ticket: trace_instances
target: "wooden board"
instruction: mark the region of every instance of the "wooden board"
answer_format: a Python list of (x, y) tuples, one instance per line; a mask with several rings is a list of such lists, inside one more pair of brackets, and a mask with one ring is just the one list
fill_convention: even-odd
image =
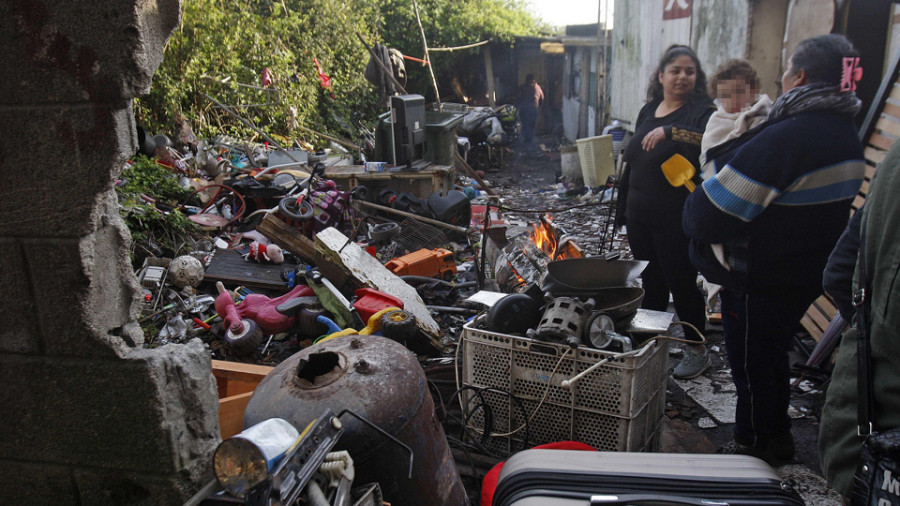
[(222, 439), (233, 436), (243, 430), (243, 415), (252, 394), (259, 383), (274, 367), (217, 360), (212, 360), (212, 372), (217, 382), (219, 401), (219, 414), (220, 432)]
[(281, 279), (282, 270), (293, 268), (297, 265), (287, 263), (279, 265), (245, 260), (237, 250), (217, 250), (205, 274), (204, 282), (212, 282), (221, 281), (226, 287), (231, 289), (237, 286), (246, 286), (250, 288), (257, 288), (287, 292), (286, 282)]
[(275, 368), (272, 367), (253, 364), (249, 364), (217, 360), (212, 360), (212, 372), (217, 381), (218, 393), (219, 399), (247, 392), (252, 392), (262, 379)]
[(220, 434), (223, 440), (236, 434), (240, 433), (243, 429), (243, 420), (244, 412), (253, 392), (247, 392), (219, 400), (219, 412)]
[(876, 123), (875, 128), (880, 131), (894, 136), (896, 137), (900, 137), (900, 123), (883, 115)]
[(289, 225), (283, 221), (270, 214), (265, 216), (257, 227), (257, 231), (282, 248), (296, 255), (308, 263), (313, 263), (315, 259), (315, 246), (313, 241), (304, 235), (297, 229)]
[(882, 149), (886, 151), (892, 147), (894, 141), (882, 135), (877, 133), (873, 133), (869, 140), (869, 144), (878, 148)]
[[(876, 165), (882, 161), (886, 156), (886, 151), (881, 150), (871, 147), (866, 147), (864, 151), (864, 155), (866, 160), (874, 165)], [(872, 177), (869, 176), (867, 171), (867, 177)]]
[[(430, 346), (439, 351), (443, 351), (443, 345), (441, 341), (441, 329), (432, 317), (429, 310), (414, 288), (392, 272), (355, 243), (348, 241), (348, 238), (335, 228), (327, 228), (316, 235), (315, 240), (321, 269), (325, 268), (324, 263), (332, 268), (343, 272), (346, 277), (353, 277), (359, 285), (371, 287), (401, 299), (404, 303), (404, 310), (415, 316), (418, 328), (427, 336)], [(329, 271), (326, 275), (339, 287), (342, 283), (333, 278)]]

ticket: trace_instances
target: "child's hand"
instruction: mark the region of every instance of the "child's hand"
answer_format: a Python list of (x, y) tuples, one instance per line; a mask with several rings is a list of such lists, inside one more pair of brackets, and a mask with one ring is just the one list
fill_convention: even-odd
[(642, 142), (642, 146), (645, 151), (649, 151), (656, 147), (658, 143), (665, 139), (665, 132), (663, 127), (658, 127), (651, 131), (643, 138)]

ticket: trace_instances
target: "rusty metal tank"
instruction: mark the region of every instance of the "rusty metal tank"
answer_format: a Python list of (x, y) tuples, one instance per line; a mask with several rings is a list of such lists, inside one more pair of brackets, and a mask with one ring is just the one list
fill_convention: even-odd
[(247, 406), (244, 417), (244, 427), (249, 427), (268, 418), (277, 417), (287, 420), (301, 431), (326, 407), (337, 413), (348, 409), (370, 421), (412, 448), (414, 458), (412, 479), (408, 479), (409, 465), (408, 452), (348, 414), (341, 418), (346, 430), (334, 450), (348, 450), (354, 460), (356, 485), (375, 481), (380, 484), (386, 501), (399, 506), (440, 505), (454, 506), (468, 504), (465, 491), (441, 427), (435, 415), (433, 400), (428, 389), (424, 372), (412, 353), (396, 341), (376, 336), (347, 336), (320, 343), (296, 353), (269, 373), (257, 387)]

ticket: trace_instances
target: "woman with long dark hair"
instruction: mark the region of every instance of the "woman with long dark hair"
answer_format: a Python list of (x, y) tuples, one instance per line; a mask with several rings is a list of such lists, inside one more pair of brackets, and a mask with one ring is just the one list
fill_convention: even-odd
[[(740, 137), (708, 151), (707, 158), (715, 161), (716, 174), (688, 197), (683, 214), (684, 231), (692, 240), (692, 259), (707, 279), (724, 287), (721, 293), (724, 339), (737, 395), (734, 440), (720, 448), (720, 453), (749, 454), (777, 464), (793, 460), (794, 445), (788, 411), (790, 392), (789, 348), (803, 314), (822, 291), (822, 274), (829, 254), (848, 221), (850, 208), (863, 180), (865, 164), (853, 117), (862, 107), (854, 92), (859, 58), (852, 44), (841, 35), (826, 35), (803, 40), (794, 51), (782, 79), (783, 93), (772, 106), (766, 122)], [(704, 244), (726, 243), (727, 274), (716, 259), (704, 254)]]
[[(686, 46), (673, 45), (665, 51), (649, 84), (646, 104), (639, 113), (632, 138), (624, 151), (628, 166), (623, 183), (627, 188), (625, 211), (629, 244), (636, 259), (650, 261), (641, 278), (645, 294), (642, 305), (646, 309), (666, 311), (671, 293), (679, 320), (692, 324), (700, 333), (705, 330), (705, 302), (696, 282), (697, 272), (688, 255), (688, 240), (681, 228), (681, 212), (689, 191), (683, 187), (673, 187), (667, 180), (661, 168), (662, 164), (675, 154), (681, 154), (698, 167), (702, 135), (709, 118), (716, 109), (707, 94), (706, 78), (695, 52)], [(709, 367), (709, 359), (704, 346), (688, 346), (684, 359), (675, 370), (675, 377), (688, 378), (698, 376)], [(686, 325), (684, 329), (686, 338), (699, 340), (698, 333)]]

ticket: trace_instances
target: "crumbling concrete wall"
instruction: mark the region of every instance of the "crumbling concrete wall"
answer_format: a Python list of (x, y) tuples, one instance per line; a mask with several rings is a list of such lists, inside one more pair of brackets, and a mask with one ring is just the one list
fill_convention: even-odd
[(18, 504), (179, 504), (207, 478), (209, 457), (218, 441), (217, 400), (208, 354), (200, 343), (146, 350), (135, 320), (137, 287), (129, 263), (130, 236), (119, 216), (112, 186), (126, 159), (135, 151), (136, 136), (131, 101), (148, 90), (168, 36), (179, 22), (180, 0), (0, 0), (0, 69), (0, 166), (3, 176), (0, 192), (0, 349), (0, 488), (3, 499)]

